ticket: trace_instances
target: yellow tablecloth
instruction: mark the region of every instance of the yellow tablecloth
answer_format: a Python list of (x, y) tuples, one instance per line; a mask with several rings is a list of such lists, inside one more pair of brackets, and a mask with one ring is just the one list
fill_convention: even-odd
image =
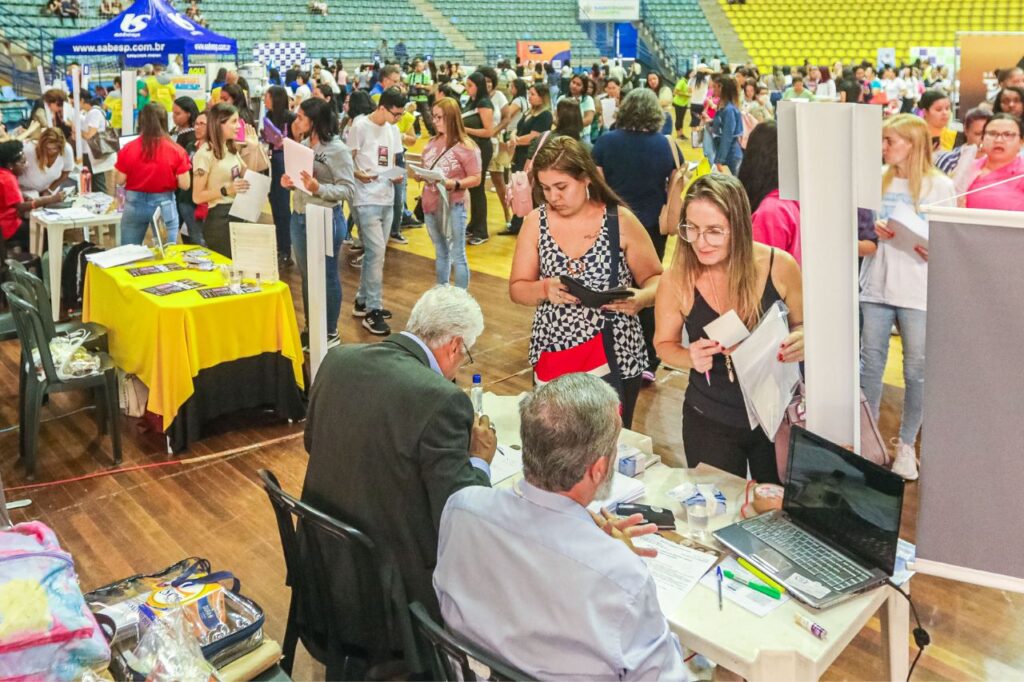
[[(303, 354), (290, 289), (285, 283), (263, 284), (261, 292), (205, 300), (195, 289), (158, 297), (140, 289), (179, 279), (191, 279), (208, 286), (222, 286), (223, 279), (220, 271), (204, 272), (190, 269), (133, 277), (126, 271), (130, 268), (169, 262), (183, 263), (181, 254), (190, 247), (176, 246), (166, 260), (140, 262), (108, 269), (88, 265), (83, 303), (83, 320), (100, 323), (109, 329), (109, 349), (115, 364), (127, 373), (135, 374), (149, 389), (148, 410), (161, 415), (164, 429), (169, 428), (180, 408), (194, 392), (192, 379), (202, 370), (226, 362), (276, 351), (292, 361), (296, 383), (303, 387)], [(210, 253), (216, 263), (231, 263), (226, 257)]]

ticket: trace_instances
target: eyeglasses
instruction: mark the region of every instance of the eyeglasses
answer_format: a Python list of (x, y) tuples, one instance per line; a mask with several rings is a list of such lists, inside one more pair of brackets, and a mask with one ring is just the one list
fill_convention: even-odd
[(397, 118), (401, 117), (404, 113), (404, 109), (401, 108), (396, 111), (397, 110), (388, 109), (388, 113), (392, 116), (396, 118)]
[(728, 230), (718, 227), (712, 227), (701, 230), (696, 226), (685, 223), (679, 225), (678, 231), (680, 238), (689, 243), (696, 243), (702, 235), (709, 246), (721, 246), (725, 241)]
[(474, 360), (468, 346), (463, 340), (462, 344), (464, 353), (466, 357), (464, 361), (461, 366), (464, 367), (474, 364)]
[(1009, 141), (1015, 139), (1021, 135), (1018, 132), (1012, 131), (997, 132), (993, 131), (986, 131), (983, 135), (984, 138), (995, 140), (1004, 140)]

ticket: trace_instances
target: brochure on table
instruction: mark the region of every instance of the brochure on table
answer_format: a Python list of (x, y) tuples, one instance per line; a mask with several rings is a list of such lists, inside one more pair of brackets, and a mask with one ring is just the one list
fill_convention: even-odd
[(277, 248), (275, 226), (262, 224), (231, 222), (230, 227), (231, 248), (233, 267), (242, 271), (243, 279), (254, 279), (259, 277), (262, 282), (275, 282), (279, 279), (278, 271)]

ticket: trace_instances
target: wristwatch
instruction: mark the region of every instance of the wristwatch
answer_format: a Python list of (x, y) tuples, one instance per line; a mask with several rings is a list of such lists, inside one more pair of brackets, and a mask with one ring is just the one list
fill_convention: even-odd
[(228, 197), (227, 186), (225, 185), (220, 188), (220, 194), (224, 197)]

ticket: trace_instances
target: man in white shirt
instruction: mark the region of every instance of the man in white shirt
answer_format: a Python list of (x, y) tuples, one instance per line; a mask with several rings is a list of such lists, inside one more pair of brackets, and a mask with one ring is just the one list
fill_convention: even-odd
[[(449, 497), (442, 513), (434, 585), (446, 628), (526, 674), (533, 680), (687, 680), (681, 648), (660, 609), (654, 582), (646, 564), (624, 543), (609, 537), (609, 523), (599, 524), (586, 507), (607, 492), (613, 476), (620, 423), (618, 395), (606, 383), (591, 374), (568, 374), (538, 388), (520, 403), (524, 477), (513, 489), (463, 488)], [(629, 530), (635, 535), (654, 531), (652, 525)]]
[(396, 88), (391, 88), (381, 93), (377, 109), (371, 114), (356, 118), (350, 128), (347, 143), (352, 150), (355, 166), (356, 191), (352, 206), (355, 213), (364, 250), (359, 286), (352, 315), (363, 318), (362, 326), (373, 334), (382, 336), (390, 333), (390, 328), (385, 321), (392, 314), (383, 308), (383, 270), (386, 247), (393, 219), (395, 185), (402, 182), (404, 174), (390, 179), (380, 176), (396, 167), (395, 158), (403, 150), (401, 138), (396, 123), (404, 113), (407, 98)]

